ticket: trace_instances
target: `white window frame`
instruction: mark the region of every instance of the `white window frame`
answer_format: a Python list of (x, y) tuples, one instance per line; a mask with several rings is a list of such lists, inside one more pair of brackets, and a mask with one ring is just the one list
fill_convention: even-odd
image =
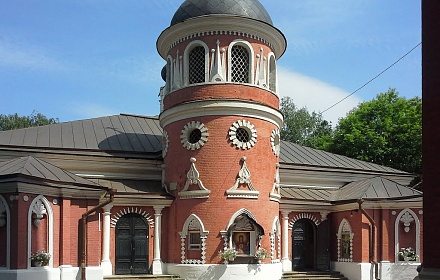
[(249, 75), (249, 84), (254, 84), (254, 56), (255, 56), (253, 47), (250, 43), (244, 40), (240, 39), (235, 39), (237, 40), (232, 41), (228, 47), (228, 82), (232, 82), (232, 47), (236, 45), (239, 45), (244, 47), (248, 50), (249, 54), (249, 67), (248, 71)]

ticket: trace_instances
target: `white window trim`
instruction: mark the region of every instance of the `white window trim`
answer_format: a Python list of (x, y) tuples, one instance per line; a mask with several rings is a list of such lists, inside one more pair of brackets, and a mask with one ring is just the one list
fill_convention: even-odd
[[(205, 145), (205, 144), (208, 140), (209, 133), (208, 132), (208, 128), (202, 123), (198, 121), (191, 121), (186, 124), (182, 130), (180, 136), (181, 142), (184, 148), (188, 150), (194, 150), (199, 149)], [(198, 142), (194, 143), (190, 143), (188, 139), (190, 133), (195, 129), (199, 129), (201, 132), (201, 138)]]
[(244, 40), (240, 39), (235, 39), (237, 40), (232, 41), (228, 47), (228, 73), (227, 78), (228, 82), (232, 82), (232, 53), (232, 47), (235, 45), (239, 45), (245, 47), (249, 52), (249, 70), (248, 68), (249, 74), (249, 84), (254, 84), (254, 56), (255, 56), (253, 47), (250, 43)]
[[(412, 210), (408, 208), (404, 208), (399, 214), (396, 218), (395, 223), (395, 262), (398, 263), (403, 263), (408, 261), (400, 261), (399, 258), (400, 245), (399, 242), (399, 226), (401, 223), (401, 219), (404, 214), (408, 212), (414, 219), (414, 221), (416, 228), (416, 247), (415, 249), (416, 255), (420, 256), (420, 222), (418, 217), (416, 213)], [(420, 260), (416, 261), (411, 261), (412, 263), (416, 263), (420, 261)]]
[[(229, 129), (228, 133), (230, 141), (238, 148), (243, 150), (247, 150), (251, 148), (256, 145), (258, 135), (254, 125), (249, 121), (245, 120), (239, 120), (235, 122), (234, 122)], [(237, 135), (236, 132), (238, 128), (242, 128), (244, 129), (248, 132), (249, 136), (249, 141), (247, 142), (242, 142), (237, 139)]]
[[(267, 68), (268, 66), (267, 78), (268, 84), (267, 89), (270, 91), (275, 93), (276, 95), (278, 88), (278, 76), (276, 58), (273, 52), (269, 52), (267, 61), (268, 65)], [(274, 73), (274, 77), (272, 77), (276, 80), (274, 82), (275, 86), (275, 90), (271, 90), (270, 85), (272, 81), (271, 76), (272, 69), (271, 65), (271, 61), (273, 61), (274, 65), (273, 69)]]
[[(181, 239), (181, 264), (206, 264), (206, 242), (209, 231), (205, 230), (204, 224), (198, 216), (192, 213), (186, 220), (184, 224), (181, 232), (179, 232)], [(195, 223), (198, 227), (200, 232), (201, 246), (201, 259), (186, 259), (186, 252), (190, 250), (186, 245), (186, 239), (189, 235), (190, 232), (194, 232), (194, 230), (190, 230), (189, 227), (191, 223)]]
[[(352, 228), (349, 222), (346, 218), (344, 218), (339, 225), (337, 236), (337, 248), (338, 262), (352, 262), (353, 260), (353, 241), (354, 233), (352, 232)], [(350, 235), (350, 256), (347, 260), (347, 258), (342, 258), (341, 253), (341, 249), (342, 243), (341, 245), (342, 234), (344, 233), (349, 233)], [(347, 225), (348, 229), (348, 231), (343, 231), (345, 225)]]
[[(201, 46), (204, 48), (205, 52), (205, 81), (202, 83), (206, 83), (209, 79), (209, 50), (208, 46), (202, 41), (200, 40), (196, 40), (191, 42), (186, 46), (186, 47), (184, 51), (184, 69), (183, 78), (184, 80), (183, 87), (189, 86), (189, 57), (189, 53), (196, 47)], [(196, 85), (200, 83), (194, 83), (196, 84), (190, 84), (192, 85)]]

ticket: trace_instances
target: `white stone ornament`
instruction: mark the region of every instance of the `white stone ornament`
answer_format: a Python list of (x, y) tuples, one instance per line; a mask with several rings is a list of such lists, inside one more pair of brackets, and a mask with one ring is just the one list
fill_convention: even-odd
[[(251, 198), (258, 198), (259, 192), (253, 186), (251, 180), (251, 175), (250, 171), (247, 167), (246, 162), (246, 158), (244, 155), (241, 160), (243, 162), (242, 167), (239, 172), (235, 183), (231, 188), (226, 191), (228, 197)], [(246, 190), (240, 190), (237, 188), (241, 185), (245, 185), (249, 188)]]
[(245, 150), (252, 148), (256, 144), (257, 140), (257, 130), (253, 127), (255, 126), (248, 121), (244, 120), (238, 120), (232, 124), (229, 130), (229, 138), (236, 147)]
[(411, 223), (414, 222), (414, 218), (413, 217), (409, 212), (405, 212), (400, 219), (400, 220), (404, 225), (404, 230), (407, 234), (409, 232)]
[(207, 127), (202, 123), (198, 121), (191, 121), (186, 124), (182, 130), (180, 138), (183, 146), (185, 148), (188, 150), (193, 150), (200, 149), (208, 140), (209, 133)]
[(274, 129), (271, 134), (270, 141), (272, 149), (273, 152), (275, 156), (279, 157), (280, 151), (280, 130), (278, 129)]
[(167, 154), (169, 143), (169, 138), (168, 134), (166, 130), (163, 130), (162, 143), (162, 156), (164, 159)]
[(47, 213), (47, 211), (43, 202), (40, 198), (39, 200), (35, 201), (37, 202), (33, 205), (32, 211), (35, 215), (34, 216), (34, 225), (38, 227), (41, 223), (41, 221)]
[[(190, 169), (187, 174), (187, 180), (186, 180), (184, 188), (178, 194), (182, 199), (197, 198), (205, 198), (209, 197), (210, 191), (211, 190), (206, 189), (200, 179), (200, 175), (195, 165), (196, 160), (194, 157), (190, 158), (191, 165)], [(197, 185), (199, 189), (195, 190), (188, 190), (191, 185)]]

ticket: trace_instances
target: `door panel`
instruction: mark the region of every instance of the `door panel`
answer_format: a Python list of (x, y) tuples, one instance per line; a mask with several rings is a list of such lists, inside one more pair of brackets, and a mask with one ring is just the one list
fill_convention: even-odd
[(314, 224), (309, 221), (305, 219), (297, 220), (292, 229), (292, 270), (300, 270), (315, 269), (316, 252), (316, 237)]
[(116, 257), (115, 274), (146, 274), (148, 271), (149, 257), (148, 227), (142, 216), (135, 214), (129, 214), (120, 218), (116, 226)]

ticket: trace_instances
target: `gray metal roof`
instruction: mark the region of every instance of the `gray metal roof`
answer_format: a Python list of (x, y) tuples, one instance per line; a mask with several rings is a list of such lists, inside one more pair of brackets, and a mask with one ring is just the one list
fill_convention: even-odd
[(287, 187), (281, 187), (281, 196), (286, 199), (291, 199), (303, 201), (311, 201), (333, 203), (348, 201), (353, 201), (361, 199), (368, 200), (404, 200), (410, 198), (422, 198), (422, 192), (406, 187), (388, 179), (381, 177), (375, 177), (368, 179), (362, 180), (350, 183), (340, 188), (327, 189), (317, 188)]
[(306, 147), (285, 141), (281, 141), (280, 158), (280, 163), (284, 164), (288, 164), (308, 166), (313, 166), (335, 168), (358, 170), (364, 170), (391, 173), (399, 173), (404, 174), (406, 172), (388, 167), (343, 156), (324, 151)]
[(186, 20), (192, 18), (210, 15), (231, 15), (245, 17), (261, 21), (273, 25), (272, 21), (268, 13), (261, 3), (257, 0), (186, 0), (178, 9), (172, 18), (170, 26)]
[(117, 190), (117, 194), (126, 193), (143, 195), (141, 194), (152, 194), (167, 195), (166, 191), (162, 187), (161, 181), (137, 180), (116, 180), (94, 179), (89, 179), (103, 186)]
[(96, 187), (101, 187), (95, 183), (62, 169), (40, 159), (35, 158), (31, 156), (26, 156), (7, 161), (0, 164), (0, 178), (4, 177), (19, 176), (23, 176), (32, 178), (37, 179), (59, 183), (76, 185), (78, 184), (91, 186)]
[(40, 148), (67, 149), (92, 150), (109, 151), (114, 152), (118, 151), (144, 153), (160, 153), (162, 147), (161, 143), (162, 131), (157, 118), (152, 118), (140, 116), (126, 115), (113, 115), (104, 117), (53, 124), (43, 126), (5, 131), (0, 132), (0, 145)]

